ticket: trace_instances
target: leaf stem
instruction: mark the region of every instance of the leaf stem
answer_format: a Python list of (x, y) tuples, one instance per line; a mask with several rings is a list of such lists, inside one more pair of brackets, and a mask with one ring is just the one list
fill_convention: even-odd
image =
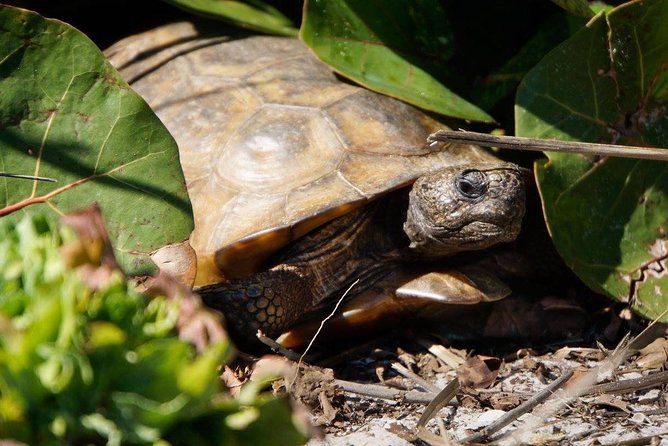
[(65, 191), (80, 185), (103, 175), (92, 175), (78, 180), (69, 184), (56, 189), (44, 195), (36, 197), (32, 196), (23, 200), (0, 209), (0, 217), (8, 215), (30, 205), (40, 203), (45, 203), (51, 198)]

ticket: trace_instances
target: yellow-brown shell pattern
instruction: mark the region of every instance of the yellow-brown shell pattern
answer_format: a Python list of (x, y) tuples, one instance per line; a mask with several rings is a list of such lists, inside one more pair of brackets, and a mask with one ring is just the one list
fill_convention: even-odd
[(426, 136), (444, 126), (414, 107), (343, 81), (296, 39), (262, 36), (223, 39), (193, 40), (171, 46), (138, 63), (124, 63), (152, 46), (197, 35), (191, 24), (181, 23), (140, 35), (114, 46), (117, 67), (124, 64), (121, 71), (157, 113), (177, 141), (195, 217), (195, 229), (190, 241), (198, 257), (198, 285), (221, 281), (221, 268), (231, 276), (249, 273), (266, 257), (296, 237), (387, 191), (410, 183), (419, 175), (453, 164), (490, 160), (490, 155), (478, 148), (467, 146), (442, 147), (426, 145)]

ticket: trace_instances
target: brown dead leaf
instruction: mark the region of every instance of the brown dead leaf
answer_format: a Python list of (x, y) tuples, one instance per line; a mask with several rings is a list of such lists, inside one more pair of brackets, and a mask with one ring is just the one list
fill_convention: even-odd
[(570, 347), (561, 347), (554, 355), (555, 359), (559, 360), (572, 359), (582, 362), (593, 361), (600, 361), (606, 357), (605, 353), (598, 349), (592, 348), (582, 348), (578, 347), (574, 348)]
[(460, 407), (470, 409), (479, 409), (483, 407), (483, 405), (479, 399), (477, 394), (458, 393), (456, 397)]
[(84, 209), (66, 214), (62, 218), (62, 222), (73, 229), (77, 235), (77, 240), (67, 243), (60, 248), (65, 263), (68, 267), (75, 268), (82, 279), (91, 289), (96, 290), (108, 284), (113, 275), (121, 271), (113, 254), (113, 249), (99, 207), (95, 204)]
[(312, 410), (315, 411), (320, 409), (320, 395), (323, 391), (328, 398), (332, 398), (339, 393), (334, 382), (334, 374), (332, 369), (324, 368), (302, 364), (298, 372), (289, 389), (291, 394), (299, 401)]
[(265, 355), (255, 363), (250, 379), (257, 381), (264, 381), (273, 380), (277, 378), (282, 378), (288, 382), (294, 381), (298, 368), (297, 364), (289, 360), (282, 356), (276, 355)]
[(518, 394), (503, 392), (482, 392), (469, 390), (468, 397), (477, 399), (478, 407), (483, 407), (506, 411), (517, 407), (522, 401)]
[(79, 249), (66, 248), (64, 253), (65, 261), (68, 266), (75, 267), (84, 263), (90, 263), (98, 265), (106, 264), (118, 270), (118, 265), (114, 256), (113, 250), (99, 206), (96, 203), (86, 208), (66, 214), (61, 219), (64, 224), (70, 227), (74, 230), (82, 244), (76, 247)]
[(197, 271), (196, 260), (196, 255), (188, 240), (185, 241), (164, 246), (155, 251), (150, 254), (152, 260), (158, 267), (162, 271), (164, 271), (181, 283), (192, 289)]
[(668, 338), (664, 337), (656, 339), (648, 345), (641, 349), (635, 363), (643, 369), (650, 369), (662, 367), (668, 360)]
[(606, 407), (604, 408), (620, 411), (627, 413), (632, 413), (628, 408), (628, 403), (623, 400), (622, 399), (609, 394), (604, 394), (596, 397), (591, 401), (591, 405)]
[(465, 389), (475, 389), (486, 388), (492, 385), (495, 381), (500, 369), (501, 361), (499, 358), (477, 355), (467, 360), (457, 369), (458, 379), (461, 387)]
[(593, 371), (589, 368), (580, 366), (574, 369), (572, 375), (563, 386), (565, 388), (569, 388), (572, 386), (577, 386), (580, 381), (591, 373)]
[(384, 378), (385, 367), (381, 365), (376, 365), (375, 370), (375, 372), (376, 376), (381, 383), (384, 383), (385, 379)]
[(497, 394), (492, 394), (489, 399), (489, 405), (494, 409), (502, 410), (507, 411), (519, 406), (522, 401), (518, 395), (509, 393), (499, 393)]
[(415, 365), (416, 365), (418, 361), (414, 355), (399, 348), (397, 354), (397, 359), (405, 366), (410, 369)]
[(335, 419), (338, 412), (332, 405), (325, 391), (321, 391), (319, 395), (320, 406), (322, 410), (322, 414), (318, 417), (316, 419), (314, 423), (318, 426), (323, 425), (328, 425)]
[(220, 378), (229, 392), (233, 396), (237, 396), (239, 393), (241, 388), (242, 382), (234, 371), (226, 365)]

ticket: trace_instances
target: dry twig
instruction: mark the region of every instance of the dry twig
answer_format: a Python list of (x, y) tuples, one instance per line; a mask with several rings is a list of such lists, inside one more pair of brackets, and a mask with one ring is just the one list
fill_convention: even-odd
[(425, 409), (417, 424), (418, 428), (425, 426), (430, 419), (444, 406), (450, 402), (455, 396), (459, 388), (459, 380), (455, 378), (442, 390), (435, 396)]
[(411, 391), (403, 391), (390, 388), (385, 386), (374, 384), (366, 384), (336, 379), (333, 383), (345, 391), (360, 395), (390, 400), (401, 400), (410, 403), (429, 404), (437, 395), (431, 392)]
[(648, 389), (668, 384), (668, 371), (663, 371), (632, 379), (628, 379), (615, 382), (600, 384), (593, 386), (582, 394), (582, 396), (589, 395), (595, 395), (611, 393), (626, 393)]
[(434, 393), (439, 393), (442, 389), (430, 382), (426, 380), (402, 365), (395, 362), (391, 364), (391, 368), (403, 376), (411, 380), (426, 391)]
[(470, 143), (488, 147), (498, 147), (517, 150), (534, 151), (543, 151), (577, 153), (590, 155), (607, 156), (668, 161), (668, 150), (655, 148), (579, 142), (571, 141), (552, 140), (496, 135), (465, 131), (450, 131), (440, 130), (429, 136), (428, 141), (441, 141), (459, 143)]
[(613, 443), (606, 443), (600, 446), (641, 446), (657, 444), (658, 445), (662, 438), (668, 437), (668, 431), (657, 434), (648, 436), (641, 437), (625, 440), (620, 440)]
[(300, 360), (300, 355), (293, 351), (284, 347), (280, 344), (274, 340), (268, 337), (258, 330), (257, 335), (258, 340), (270, 348), (270, 349), (292, 361), (297, 362)]
[(448, 366), (453, 369), (457, 369), (461, 364), (465, 362), (465, 358), (459, 356), (454, 353), (442, 345), (434, 343), (430, 341), (423, 339), (417, 339), (417, 342), (426, 349), (433, 355), (441, 361)]
[(569, 370), (531, 398), (515, 408), (511, 410), (487, 426), (477, 433), (462, 440), (463, 443), (476, 443), (482, 441), (503, 428), (534, 408), (549, 397), (569, 379), (573, 375), (573, 371)]

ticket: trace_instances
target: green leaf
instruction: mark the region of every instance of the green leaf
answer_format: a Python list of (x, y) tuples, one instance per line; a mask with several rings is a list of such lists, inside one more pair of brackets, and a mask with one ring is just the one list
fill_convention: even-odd
[(218, 366), (230, 355), (228, 354), (229, 344), (225, 342), (213, 345), (196, 359), (189, 364), (185, 365), (178, 370), (178, 387), (184, 392), (194, 398), (210, 395), (214, 392), (217, 387), (216, 381), (218, 380)]
[(165, 0), (166, 2), (192, 13), (211, 18), (224, 20), (240, 27), (262, 32), (290, 36), (297, 36), (297, 30), (293, 25), (291, 21), (275, 8), (259, 0), (236, 1), (222, 0)]
[(0, 216), (17, 221), (26, 208), (38, 207), (52, 219), (96, 201), (100, 204), (119, 261), (131, 275), (153, 272), (155, 266), (145, 254), (169, 243), (185, 240), (192, 229), (191, 210), (174, 140), (145, 102), (129, 88), (90, 40), (74, 28), (56, 20), (47, 20), (32, 12), (0, 5), (0, 171), (49, 177), (58, 180), (52, 183), (0, 177)]
[(594, 16), (594, 13), (591, 8), (587, 0), (551, 0), (556, 4), (565, 10), (575, 15), (582, 16), (580, 17), (590, 18)]
[(456, 94), (440, 82), (454, 76), (449, 60), (453, 52), (453, 40), (446, 15), (437, 0), (404, 0), (393, 2), (391, 7), (381, 0), (374, 0), (363, 2), (351, 0), (306, 0), (300, 38), (315, 51), (317, 56), (341, 74), (371, 89), (400, 99), (427, 110), (458, 118), (488, 122), (494, 121), (487, 113)]
[[(668, 22), (668, 1), (651, 0), (631, 2), (614, 9), (608, 15), (600, 14), (583, 29), (548, 55), (526, 77), (517, 94), (516, 108), (517, 134), (522, 136), (618, 143), (656, 147), (668, 147)], [(584, 156), (548, 153), (548, 160), (537, 163), (536, 172), (548, 227), (559, 252), (572, 269), (593, 289), (630, 304), (638, 313), (648, 318), (666, 317), (664, 311), (668, 306), (668, 164), (660, 162), (606, 158), (599, 160)]]

